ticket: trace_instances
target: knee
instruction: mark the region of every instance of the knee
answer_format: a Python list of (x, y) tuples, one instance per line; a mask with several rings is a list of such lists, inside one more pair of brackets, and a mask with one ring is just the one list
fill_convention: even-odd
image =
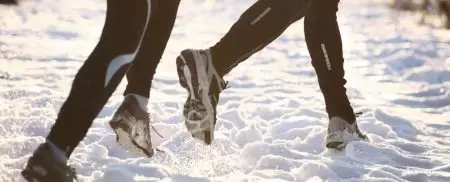
[(326, 17), (330, 15), (334, 15), (337, 13), (338, 9), (339, 0), (308, 0), (311, 1), (311, 9), (309, 12), (310, 14), (318, 16), (321, 15), (321, 17)]
[(336, 16), (338, 9), (339, 0), (308, 0), (311, 1), (311, 5), (309, 10), (305, 18), (305, 26), (312, 25), (317, 25), (326, 24), (331, 21), (335, 21), (336, 20)]

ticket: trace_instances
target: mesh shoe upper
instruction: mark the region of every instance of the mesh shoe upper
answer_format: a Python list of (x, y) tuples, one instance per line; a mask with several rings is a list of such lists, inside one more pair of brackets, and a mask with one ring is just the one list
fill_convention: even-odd
[(38, 182), (58, 181), (61, 182), (72, 182), (77, 180), (75, 169), (68, 166), (65, 162), (61, 161), (53, 150), (49, 143), (43, 143), (38, 147), (29, 160), (25, 168), (21, 173), (24, 178), (29, 181)]
[(146, 156), (151, 157), (153, 153), (149, 128), (150, 122), (150, 115), (146, 111), (141, 109), (135, 97), (131, 95), (125, 97), (123, 102), (114, 115), (112, 120), (110, 122), (111, 127), (113, 128), (117, 136), (118, 143), (124, 147), (129, 151), (142, 156)]

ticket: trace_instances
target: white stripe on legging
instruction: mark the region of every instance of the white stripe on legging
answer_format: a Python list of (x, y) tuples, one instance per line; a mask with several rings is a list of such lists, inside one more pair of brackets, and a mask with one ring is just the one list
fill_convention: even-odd
[(105, 76), (105, 80), (104, 87), (107, 87), (112, 78), (120, 68), (128, 64), (132, 63), (133, 59), (134, 60), (137, 53), (140, 48), (144, 36), (147, 29), (147, 27), (151, 14), (151, 0), (147, 0), (148, 8), (147, 12), (147, 16), (145, 26), (140, 39), (139, 43), (137, 47), (133, 53), (123, 54), (121, 54), (111, 60), (111, 61), (108, 66), (107, 71)]
[(332, 70), (332, 69), (329, 59), (326, 48), (324, 44), (325, 43), (321, 43), (321, 47), (325, 58), (325, 63), (326, 61), (327, 68), (329, 71)]

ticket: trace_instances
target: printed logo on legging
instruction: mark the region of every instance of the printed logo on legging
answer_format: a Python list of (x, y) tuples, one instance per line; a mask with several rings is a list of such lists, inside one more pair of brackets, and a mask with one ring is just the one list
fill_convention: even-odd
[(327, 68), (329, 71), (332, 70), (332, 69), (329, 59), (327, 51), (325, 46), (324, 43), (321, 43), (321, 47), (324, 55)]

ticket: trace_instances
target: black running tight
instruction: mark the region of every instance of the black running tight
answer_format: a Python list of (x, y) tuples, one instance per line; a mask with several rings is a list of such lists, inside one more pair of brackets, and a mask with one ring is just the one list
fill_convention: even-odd
[(339, 116), (351, 123), (355, 122), (355, 115), (347, 97), (346, 92), (343, 66), (344, 62), (342, 50), (342, 43), (336, 16), (339, 0), (260, 0), (244, 12), (236, 23), (231, 28), (227, 34), (216, 44), (211, 49), (214, 64), (217, 70), (222, 76), (226, 74), (243, 61), (272, 42), (293, 23), (305, 16), (305, 34), (307, 46), (312, 60), (312, 64), (316, 72), (321, 90), (325, 99), (326, 109), (330, 117)]
[(67, 99), (62, 106), (55, 122), (47, 138), (70, 156), (74, 149), (85, 136), (93, 121), (117, 87), (126, 74), (129, 83), (124, 94), (133, 93), (148, 97), (151, 85), (151, 81), (170, 35), (176, 17), (179, 0), (108, 0), (105, 24), (98, 44), (77, 73), (73, 81), (71, 90)]

